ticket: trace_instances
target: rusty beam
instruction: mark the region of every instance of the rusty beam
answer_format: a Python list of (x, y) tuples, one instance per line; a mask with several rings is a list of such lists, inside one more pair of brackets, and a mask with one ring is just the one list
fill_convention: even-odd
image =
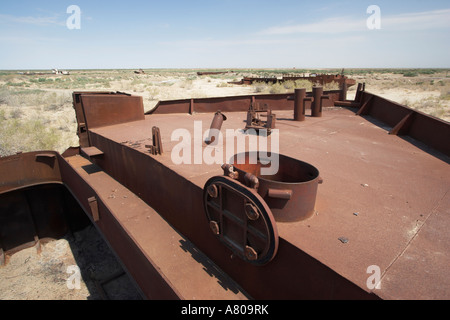
[(369, 112), (373, 98), (374, 97), (369, 97), (367, 101), (365, 101), (356, 113), (356, 115), (365, 115), (369, 114)]
[(410, 126), (414, 119), (413, 118), (416, 112), (412, 111), (406, 115), (397, 125), (389, 131), (389, 134), (396, 135), (403, 135), (408, 133), (409, 129)]

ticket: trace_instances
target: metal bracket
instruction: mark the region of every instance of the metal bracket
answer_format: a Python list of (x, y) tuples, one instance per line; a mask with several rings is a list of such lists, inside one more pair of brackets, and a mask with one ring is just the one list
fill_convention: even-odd
[[(267, 103), (262, 107), (257, 103), (252, 103), (247, 113), (247, 118), (245, 130), (250, 129), (260, 130), (263, 129), (267, 129), (268, 134), (270, 134), (271, 130), (275, 128), (276, 119), (276, 115), (272, 114), (272, 110), (268, 108)], [(260, 119), (260, 112), (262, 117), (266, 117), (267, 118), (266, 122)]]
[(81, 148), (81, 153), (89, 158), (98, 157), (103, 155), (104, 154), (101, 150), (94, 146), (89, 147)]
[(95, 197), (91, 197), (87, 199), (90, 207), (94, 222), (95, 222), (99, 221), (100, 217), (99, 216), (98, 205), (97, 200)]
[(152, 126), (152, 145), (145, 145), (145, 147), (150, 149), (150, 153), (154, 155), (162, 154), (163, 153), (163, 149), (162, 144), (160, 130), (158, 127), (154, 126), (153, 128)]

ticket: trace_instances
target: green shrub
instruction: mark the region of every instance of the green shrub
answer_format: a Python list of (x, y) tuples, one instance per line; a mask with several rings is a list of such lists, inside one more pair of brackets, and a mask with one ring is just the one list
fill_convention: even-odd
[(414, 71), (407, 71), (403, 73), (403, 76), (406, 77), (414, 77), (418, 76), (418, 73)]
[(25, 152), (40, 150), (55, 150), (59, 143), (60, 136), (56, 128), (48, 128), (43, 122), (36, 119), (30, 120), (9, 119), (5, 120), (0, 117), (0, 156), (5, 156), (14, 154), (20, 151)]
[(278, 83), (274, 83), (270, 88), (269, 92), (272, 94), (278, 94), (285, 93), (286, 91), (285, 87), (281, 84), (277, 82)]
[(268, 92), (268, 85), (266, 83), (262, 82), (255, 82), (251, 85), (254, 87), (254, 91), (257, 93), (263, 93)]

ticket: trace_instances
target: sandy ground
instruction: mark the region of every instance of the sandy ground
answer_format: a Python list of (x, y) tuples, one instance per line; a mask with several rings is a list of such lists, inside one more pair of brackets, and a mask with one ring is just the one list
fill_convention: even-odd
[[(136, 300), (141, 298), (132, 281), (125, 273), (113, 254), (93, 226), (89, 226), (83, 230), (58, 240), (53, 240), (40, 246), (40, 251), (35, 247), (27, 248), (7, 257), (5, 265), (0, 267), (0, 300), (98, 300), (102, 299), (121, 300)], [(76, 280), (77, 271), (73, 267), (78, 265), (80, 278), (78, 287)]]

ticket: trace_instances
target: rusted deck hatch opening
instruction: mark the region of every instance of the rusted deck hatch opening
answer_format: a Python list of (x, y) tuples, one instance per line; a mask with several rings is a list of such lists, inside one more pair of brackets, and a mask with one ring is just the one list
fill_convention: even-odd
[(16, 252), (23, 248), (54, 239), (59, 239), (69, 232), (73, 232), (81, 230), (89, 224), (89, 220), (73, 197), (62, 184), (44, 184), (0, 194), (0, 235), (1, 247), (6, 255)]
[[(0, 272), (2, 280), (0, 287), (0, 299), (95, 299), (140, 299), (141, 297), (133, 282), (125, 272), (114, 253), (102, 237), (76, 199), (63, 183), (40, 183), (27, 186), (0, 193)], [(79, 276), (79, 285), (70, 288), (66, 281), (72, 275)], [(9, 157), (11, 162), (18, 161), (23, 156), (27, 158), (27, 154)], [(2, 181), (4, 188), (7, 181)], [(33, 167), (33, 162), (27, 164)]]

